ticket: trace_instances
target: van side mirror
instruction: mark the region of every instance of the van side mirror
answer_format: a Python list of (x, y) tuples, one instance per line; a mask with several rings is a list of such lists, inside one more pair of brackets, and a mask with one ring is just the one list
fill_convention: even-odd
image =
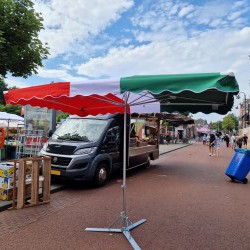
[(113, 127), (112, 129), (108, 130), (105, 137), (104, 142), (106, 145), (111, 146), (116, 144), (116, 135), (115, 137), (116, 133), (116, 129), (115, 131)]
[(52, 130), (49, 130), (48, 133), (48, 137), (51, 137), (53, 134)]

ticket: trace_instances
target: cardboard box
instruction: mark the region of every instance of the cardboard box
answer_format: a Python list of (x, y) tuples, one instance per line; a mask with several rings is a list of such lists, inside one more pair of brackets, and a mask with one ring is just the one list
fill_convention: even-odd
[(13, 177), (9, 178), (5, 177), (0, 177), (0, 188), (5, 189), (9, 189), (13, 188)]
[(11, 177), (13, 175), (14, 171), (14, 163), (10, 162), (2, 162), (4, 163), (0, 163), (0, 177)]
[[(9, 178), (13, 176), (14, 172), (14, 162), (4, 162), (0, 163), (0, 177), (5, 177)], [(31, 169), (32, 165), (31, 164), (27, 164), (26, 167), (26, 175), (31, 175)], [(16, 176), (18, 179), (18, 171), (19, 163), (17, 163), (16, 166)]]
[[(13, 199), (13, 189), (6, 189), (8, 190), (0, 188), (0, 200), (4, 200), (8, 201)], [(31, 194), (31, 185), (29, 184), (30, 185), (26, 185), (26, 187), (25, 194), (27, 195)]]
[(13, 197), (13, 189), (8, 189), (8, 190), (0, 188), (0, 200), (7, 200), (7, 201), (12, 199)]

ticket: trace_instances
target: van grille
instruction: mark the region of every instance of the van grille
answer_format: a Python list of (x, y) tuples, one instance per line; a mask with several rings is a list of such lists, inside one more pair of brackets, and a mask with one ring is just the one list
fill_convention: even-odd
[(63, 166), (68, 166), (70, 163), (72, 159), (72, 158), (59, 157), (55, 156), (53, 158), (52, 156), (51, 163), (53, 167), (53, 165), (58, 166), (56, 165)]
[(49, 145), (46, 150), (46, 152), (50, 153), (61, 154), (68, 155), (72, 155), (74, 151), (76, 148), (76, 146), (60, 145), (53, 144), (49, 144)]

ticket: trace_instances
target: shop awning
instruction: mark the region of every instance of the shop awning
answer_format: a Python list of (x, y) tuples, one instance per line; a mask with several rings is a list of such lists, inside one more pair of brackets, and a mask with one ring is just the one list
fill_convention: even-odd
[(24, 118), (15, 114), (13, 114), (5, 112), (0, 112), (0, 120), (4, 120), (15, 121), (24, 121)]
[(202, 128), (198, 128), (197, 131), (199, 133), (210, 133), (211, 131), (209, 128), (205, 127), (200, 127)]
[(155, 119), (164, 120), (168, 122), (169, 122), (170, 125), (175, 125), (173, 126), (184, 124), (188, 125), (189, 124), (194, 124), (194, 120), (191, 118), (187, 116), (177, 113), (171, 113), (164, 112), (160, 113), (156, 113), (140, 114), (141, 115), (133, 113), (132, 116), (134, 118), (140, 118)]
[(30, 87), (21, 89), (10, 90), (5, 96), (6, 103), (37, 106), (57, 109), (66, 112), (83, 116), (90, 114), (96, 115), (97, 114), (114, 113), (118, 112), (123, 113), (123, 94), (128, 92), (128, 98), (127, 102), (130, 107), (131, 113), (160, 113), (164, 111), (171, 112), (178, 111), (182, 112), (187, 111), (193, 113), (199, 112), (208, 113), (214, 112), (221, 114), (225, 114), (230, 111), (233, 105), (233, 95), (237, 94), (239, 90), (237, 82), (233, 75), (223, 75), (219, 73), (202, 73), (198, 74), (160, 75), (136, 76), (128, 77), (117, 79), (93, 80), (82, 82), (62, 82)]

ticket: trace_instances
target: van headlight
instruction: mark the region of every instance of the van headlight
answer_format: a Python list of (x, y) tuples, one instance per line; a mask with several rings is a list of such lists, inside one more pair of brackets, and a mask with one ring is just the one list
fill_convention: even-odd
[(86, 154), (90, 154), (94, 152), (97, 148), (98, 147), (93, 147), (89, 148), (85, 148), (77, 150), (74, 154), (77, 155)]

